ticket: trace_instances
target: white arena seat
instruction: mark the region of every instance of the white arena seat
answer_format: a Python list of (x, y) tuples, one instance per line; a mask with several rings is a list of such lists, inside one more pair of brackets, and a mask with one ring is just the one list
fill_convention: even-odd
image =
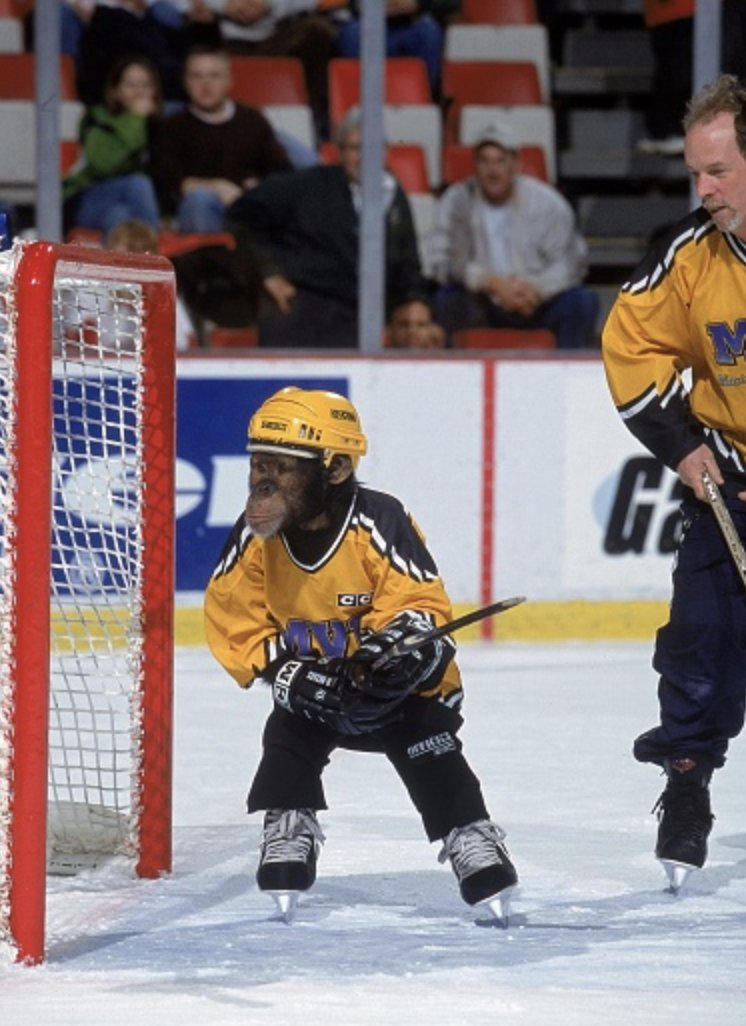
[(284, 131), (312, 150), (316, 150), (315, 133), (313, 119), (310, 106), (301, 104), (280, 104), (276, 105), (265, 105), (261, 109), (275, 130)]
[[(0, 137), (7, 142), (0, 147), (0, 193), (6, 200), (23, 203), (35, 202), (36, 184), (36, 104), (30, 100), (1, 100), (0, 105)], [(77, 140), (80, 122), (84, 109), (83, 103), (75, 101), (61, 101), (60, 106), (60, 141)]]
[(23, 52), (24, 46), (22, 21), (18, 18), (12, 17), (0, 17), (0, 52), (5, 53), (19, 53)]
[(536, 64), (542, 95), (542, 102), (549, 103), (551, 98), (551, 69), (548, 34), (545, 25), (465, 25), (453, 24), (446, 27), (444, 59), (460, 61), (528, 61)]
[(408, 194), (417, 236), (419, 254), (423, 272), (427, 273), (428, 267), (429, 240), (435, 223), (436, 201), (434, 194)]
[(425, 151), (430, 188), (436, 188), (441, 182), (441, 158), (443, 134), (441, 111), (434, 103), (425, 105), (385, 105), (383, 112), (383, 127), (386, 143), (391, 145), (412, 143), (420, 145)]

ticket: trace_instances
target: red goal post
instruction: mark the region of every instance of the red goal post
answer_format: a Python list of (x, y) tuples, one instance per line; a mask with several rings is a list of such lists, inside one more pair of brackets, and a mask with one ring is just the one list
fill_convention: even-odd
[(151, 878), (171, 869), (171, 818), (175, 457), (174, 282), (171, 264), (162, 258), (38, 242), (17, 244), (0, 255), (0, 943), (9, 943), (19, 961), (34, 963), (44, 960), (47, 871), (70, 873), (108, 853), (134, 856), (137, 875)]

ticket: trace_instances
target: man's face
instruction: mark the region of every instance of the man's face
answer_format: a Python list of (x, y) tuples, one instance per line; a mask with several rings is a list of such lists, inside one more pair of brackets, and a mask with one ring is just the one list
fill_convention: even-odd
[(358, 182), (360, 180), (361, 168), (361, 151), (362, 141), (360, 129), (351, 129), (347, 134), (345, 138), (339, 145), (340, 163), (348, 177), (352, 181)]
[(323, 499), (323, 480), (318, 459), (307, 459), (278, 454), (253, 453), (250, 459), (249, 488), (250, 492), (245, 511), (245, 520), (252, 532), (260, 538), (267, 539), (290, 527), (305, 523), (319, 514)]
[(185, 73), (185, 87), (192, 106), (206, 113), (216, 113), (221, 109), (230, 93), (232, 83), (230, 62), (228, 58), (218, 55), (202, 54), (190, 57), (187, 62)]
[(736, 140), (733, 113), (721, 113), (710, 122), (694, 124), (687, 133), (685, 143), (685, 159), (695, 185), (698, 196), (720, 230), (736, 234), (740, 238), (746, 240), (746, 159), (739, 149)]
[(416, 348), (423, 349), (438, 348), (438, 336), (437, 327), (434, 323), (427, 305), (419, 301), (414, 301), (396, 308), (391, 317), (389, 328), (389, 337), (391, 348)]
[(517, 154), (513, 151), (504, 149), (496, 144), (489, 143), (479, 147), (475, 154), (475, 174), (482, 193), (486, 201), (498, 205), (505, 203), (511, 197), (517, 166)]

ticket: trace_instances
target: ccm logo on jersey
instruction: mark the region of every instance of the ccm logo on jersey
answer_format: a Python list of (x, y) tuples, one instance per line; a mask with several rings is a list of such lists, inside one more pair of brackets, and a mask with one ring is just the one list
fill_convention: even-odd
[(372, 605), (372, 591), (365, 593), (339, 593), (337, 597), (337, 605), (342, 608), (365, 607)]

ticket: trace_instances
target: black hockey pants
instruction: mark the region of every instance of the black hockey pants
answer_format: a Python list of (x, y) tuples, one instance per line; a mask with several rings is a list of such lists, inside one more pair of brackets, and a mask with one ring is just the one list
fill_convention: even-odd
[[(479, 782), (463, 755), (457, 733), (462, 723), (461, 715), (433, 700), (409, 697), (402, 705), (402, 719), (368, 734), (357, 737), (344, 736), (305, 718), (274, 707), (265, 725), (263, 739), (263, 754), (248, 796), (248, 812), (271, 808), (320, 810), (327, 808), (322, 782), (322, 774), (334, 748), (383, 753), (398, 773), (422, 819), (426, 834), (431, 841), (445, 837), (452, 829), (488, 817)], [(360, 794), (361, 802), (373, 803), (375, 796)]]

